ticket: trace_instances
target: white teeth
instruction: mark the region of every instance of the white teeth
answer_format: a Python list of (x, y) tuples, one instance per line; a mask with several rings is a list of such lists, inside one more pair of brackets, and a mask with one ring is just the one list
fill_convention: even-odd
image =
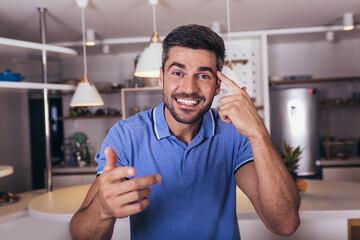
[(177, 99), (178, 102), (186, 105), (194, 105), (198, 103), (198, 101), (192, 100), (181, 99)]

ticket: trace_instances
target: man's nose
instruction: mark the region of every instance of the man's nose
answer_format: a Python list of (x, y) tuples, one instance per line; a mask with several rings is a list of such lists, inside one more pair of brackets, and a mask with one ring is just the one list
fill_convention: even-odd
[(195, 77), (191, 76), (188, 76), (184, 78), (182, 82), (181, 89), (182, 91), (190, 94), (191, 93), (197, 92), (199, 88), (198, 85), (198, 83)]

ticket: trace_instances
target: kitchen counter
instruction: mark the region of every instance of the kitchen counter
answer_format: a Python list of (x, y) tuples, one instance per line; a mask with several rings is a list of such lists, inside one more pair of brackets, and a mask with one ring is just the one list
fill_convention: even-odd
[(353, 157), (348, 159), (342, 160), (338, 159), (324, 160), (324, 159), (316, 161), (316, 165), (318, 166), (325, 167), (360, 167), (360, 158)]
[(8, 165), (0, 165), (0, 177), (4, 177), (12, 174), (13, 172), (13, 167)]
[[(301, 219), (332, 218), (339, 218), (343, 217), (348, 218), (360, 218), (360, 184), (356, 183), (337, 181), (309, 180), (305, 180), (308, 182), (308, 189), (304, 192), (300, 194), (301, 198), (300, 215)], [(237, 188), (237, 213), (238, 219), (257, 219), (258, 217), (252, 205), (245, 195)]]
[(89, 166), (81, 167), (75, 166), (71, 167), (67, 166), (54, 166), (52, 169), (53, 174), (56, 175), (64, 175), (83, 174), (93, 174), (95, 175), (97, 173), (96, 168), (95, 166)]
[[(300, 216), (302, 223), (298, 231), (294, 234), (292, 239), (347, 239), (347, 219), (352, 218), (360, 218), (360, 184), (347, 182), (314, 180), (308, 180), (308, 189), (301, 196)], [(22, 217), (27, 216), (38, 221), (60, 223), (68, 223), (72, 215), (80, 206), (90, 185), (82, 185), (78, 186), (58, 189), (48, 193), (39, 194), (39, 192), (35, 192), (25, 193), (23, 196), (31, 195), (31, 197), (22, 197), (21, 201), (11, 206), (6, 206), (1, 208), (0, 221), (0, 236), (4, 233), (3, 225), (1, 220), (6, 216), (7, 222), (12, 218), (8, 215), (3, 217), (3, 210), (12, 212), (6, 208), (13, 207), (12, 211), (19, 205), (14, 214), (17, 214), (18, 218), (13, 217), (14, 226), (9, 226), (10, 231), (13, 227), (19, 228), (15, 223)], [(263, 226), (250, 202), (238, 188), (237, 193), (237, 203), (236, 210), (240, 228), (243, 239), (251, 239), (251, 235), (255, 233), (263, 239), (279, 239), (278, 236), (271, 233)], [(118, 239), (128, 239), (129, 234), (128, 225), (129, 227), (128, 218), (118, 220), (116, 224), (116, 229), (114, 233), (114, 238), (125, 231), (125, 236)], [(321, 231), (318, 238), (311, 237), (315, 231)], [(25, 208), (24, 201), (28, 201), (28, 209)], [(327, 227), (325, 231), (322, 227)]]

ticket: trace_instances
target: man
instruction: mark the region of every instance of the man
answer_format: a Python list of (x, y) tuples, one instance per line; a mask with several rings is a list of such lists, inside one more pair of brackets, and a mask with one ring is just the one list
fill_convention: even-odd
[[(272, 232), (285, 235), (293, 234), (299, 224), (299, 195), (292, 179), (273, 146), (269, 135), (248, 94), (220, 72), (224, 62), (224, 44), (222, 38), (207, 27), (196, 25), (187, 25), (175, 29), (163, 40), (163, 59), (159, 82), (163, 90), (164, 103), (157, 107), (115, 124), (104, 141), (100, 153), (96, 156), (99, 174), (89, 191), (80, 209), (73, 217), (71, 223), (71, 233), (74, 239), (111, 239), (116, 218), (130, 217), (132, 239), (240, 239), (236, 215), (236, 184), (248, 196), (262, 221)], [(210, 108), (213, 98), (219, 93), (221, 81), (231, 90), (232, 95), (222, 98), (219, 112)]]

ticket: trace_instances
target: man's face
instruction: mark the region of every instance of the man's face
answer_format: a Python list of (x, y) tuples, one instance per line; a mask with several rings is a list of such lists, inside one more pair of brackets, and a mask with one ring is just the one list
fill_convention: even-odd
[[(165, 63), (164, 69), (161, 69), (160, 76), (160, 85), (163, 89), (165, 109), (165, 116), (173, 117), (176, 121), (187, 124), (193, 123), (199, 120), (208, 111), (211, 106), (213, 98), (220, 91), (220, 80), (216, 81), (217, 77), (216, 76), (216, 57), (215, 53), (207, 50), (199, 49), (194, 49), (182, 47), (172, 47), (169, 53), (169, 57)], [(171, 115), (167, 115), (168, 111), (172, 114)]]

